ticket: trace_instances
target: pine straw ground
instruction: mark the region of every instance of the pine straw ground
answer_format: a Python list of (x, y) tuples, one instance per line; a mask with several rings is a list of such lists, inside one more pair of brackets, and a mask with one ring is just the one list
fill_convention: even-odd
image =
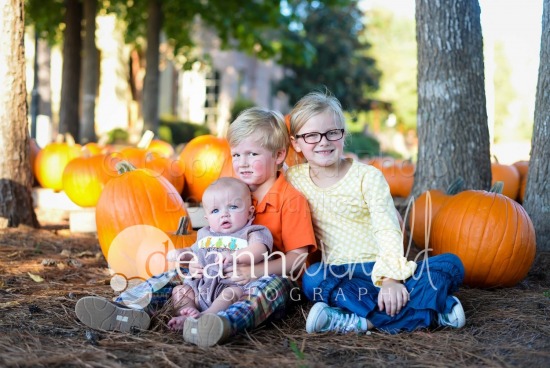
[[(374, 332), (364, 336), (331, 334), (309, 335), (305, 333), (305, 317), (311, 305), (304, 302), (294, 308), (286, 319), (238, 337), (229, 343), (206, 350), (184, 343), (180, 335), (171, 332), (166, 328), (167, 313), (155, 319), (151, 330), (127, 334), (90, 331), (75, 318), (74, 307), (78, 298), (87, 295), (112, 296), (106, 264), (94, 235), (70, 234), (65, 218), (39, 212), (43, 228), (39, 230), (24, 228), (0, 230), (0, 367), (81, 367), (175, 367), (180, 366), (245, 367), (278, 365), (283, 367), (368, 366), (521, 366), (550, 367), (550, 253), (539, 254), (527, 279), (513, 288), (489, 290), (463, 288), (458, 295), (463, 303), (467, 317), (467, 325), (461, 330), (440, 329), (395, 335)], [(28, 273), (44, 278), (43, 282), (35, 282)]]

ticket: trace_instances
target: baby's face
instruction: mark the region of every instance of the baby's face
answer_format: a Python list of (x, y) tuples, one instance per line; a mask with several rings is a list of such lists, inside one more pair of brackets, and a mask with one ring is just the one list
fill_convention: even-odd
[(251, 204), (250, 194), (247, 195), (241, 191), (230, 187), (228, 188), (222, 188), (206, 193), (202, 200), (206, 218), (209, 224), (211, 231), (224, 234), (228, 234), (233, 233), (243, 228), (253, 216), (254, 208)]

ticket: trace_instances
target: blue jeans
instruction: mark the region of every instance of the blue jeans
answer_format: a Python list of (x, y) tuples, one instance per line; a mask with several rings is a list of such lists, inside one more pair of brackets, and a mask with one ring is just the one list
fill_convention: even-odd
[(304, 293), (309, 300), (316, 302), (322, 301), (333, 307), (338, 307), (352, 312), (369, 320), (377, 329), (390, 333), (396, 333), (402, 331), (411, 331), (421, 328), (429, 327), (437, 318), (437, 313), (448, 313), (457, 302), (453, 299), (448, 297), (460, 287), (464, 277), (464, 268), (461, 261), (456, 255), (448, 253), (428, 258), (419, 262), (414, 275), (407, 279), (404, 284), (410, 294), (410, 300), (400, 312), (393, 317), (378, 309), (378, 296), (380, 289), (373, 284), (371, 277), (374, 262), (338, 265), (331, 265), (320, 263), (313, 264), (307, 270), (302, 279), (302, 288)]

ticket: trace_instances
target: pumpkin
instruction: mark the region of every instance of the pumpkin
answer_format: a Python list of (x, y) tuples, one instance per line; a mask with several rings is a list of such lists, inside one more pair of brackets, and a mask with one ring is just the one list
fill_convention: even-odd
[(35, 183), (36, 183), (36, 179), (35, 168), (34, 170), (36, 158), (41, 149), (34, 138), (29, 139), (30, 157), (30, 163), (31, 171), (32, 171)]
[(496, 182), (503, 182), (504, 186), (502, 192), (506, 196), (514, 200), (518, 197), (520, 182), (520, 176), (518, 171), (516, 167), (512, 165), (501, 164), (497, 162), (491, 163), (492, 183), (493, 186)]
[(190, 247), (196, 242), (197, 238), (197, 232), (193, 230), (189, 231), (189, 218), (184, 216), (180, 218), (176, 231), (172, 232), (166, 232), (172, 242), (175, 249), (181, 249)]
[(185, 184), (183, 170), (181, 166), (177, 161), (167, 157), (161, 156), (148, 150), (145, 160), (145, 167), (154, 171), (161, 175), (169, 181), (175, 188), (178, 193), (182, 193)]
[(454, 182), (450, 184), (446, 191), (435, 189), (426, 191), (419, 196), (413, 203), (412, 210), (408, 218), (408, 222), (414, 244), (417, 248), (422, 249), (424, 248), (426, 239), (429, 239), (430, 230), (434, 216), (438, 213), (440, 209), (446, 202), (446, 201), (459, 192), (464, 184), (464, 179), (459, 177)]
[(169, 143), (159, 139), (153, 139), (146, 148), (147, 152), (152, 152), (157, 154), (163, 157), (170, 158), (174, 156), (175, 155), (175, 151), (172, 145)]
[(430, 244), (433, 249), (433, 254), (452, 253), (456, 254), (464, 264), (465, 272), (464, 283), (469, 286), (486, 288), (502, 286), (506, 287), (515, 285), (526, 276), (534, 260), (536, 249), (536, 243), (535, 234), (532, 222), (523, 207), (513, 200), (499, 193), (477, 190), (466, 190), (452, 197), (444, 204), (434, 219), (430, 239)]
[(105, 185), (111, 177), (108, 171), (104, 170), (105, 161), (107, 156), (102, 154), (91, 156), (87, 155), (73, 159), (65, 167), (62, 178), (63, 186), (63, 190), (74, 203), (82, 207), (94, 207), (98, 201)]
[(63, 188), (63, 183), (62, 179), (64, 170), (67, 164), (73, 159), (81, 156), (81, 146), (75, 143), (71, 137), (64, 143), (60, 137), (56, 142), (51, 143), (45, 146), (37, 155), (34, 164), (34, 172), (39, 183), (42, 187), (52, 189), (55, 191), (61, 191)]
[(518, 195), (516, 199), (519, 203), (523, 203), (527, 181), (528, 173), (529, 161), (523, 160), (513, 163), (513, 166), (517, 169), (520, 176), (520, 183), (518, 193)]
[(403, 197), (405, 198), (409, 196), (413, 186), (414, 182), (415, 164), (408, 160), (399, 160), (389, 157), (370, 158), (367, 163), (379, 169), (384, 176), (390, 188), (390, 192), (393, 197)]
[(233, 176), (233, 171), (230, 147), (228, 141), (224, 138), (220, 138), (210, 135), (204, 135), (192, 139), (184, 148), (180, 154), (178, 160), (182, 166), (185, 179), (185, 186), (184, 195), (186, 201), (198, 203), (202, 200), (202, 196), (205, 190), (209, 185), (220, 177), (229, 176)]
[[(165, 232), (172, 231), (177, 227), (180, 218), (188, 215), (181, 196), (165, 178), (148, 169), (137, 169), (127, 161), (117, 162), (117, 170), (119, 175), (109, 180), (105, 186), (96, 207), (96, 222), (98, 239), (104, 256), (108, 257), (110, 247), (113, 240), (122, 230), (135, 225), (147, 225), (155, 227)], [(191, 223), (188, 228), (191, 230)]]

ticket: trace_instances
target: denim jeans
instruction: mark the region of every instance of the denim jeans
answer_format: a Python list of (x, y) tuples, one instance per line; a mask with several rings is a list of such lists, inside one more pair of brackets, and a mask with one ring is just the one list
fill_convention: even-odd
[(428, 258), (419, 262), (414, 275), (407, 279), (404, 284), (410, 294), (410, 300), (398, 314), (392, 317), (378, 309), (378, 296), (380, 289), (373, 284), (371, 277), (374, 262), (338, 265), (330, 265), (322, 263), (318, 263), (311, 265), (303, 276), (302, 283), (303, 292), (309, 300), (316, 302), (322, 301), (333, 307), (338, 307), (366, 318), (378, 329), (390, 333), (396, 333), (402, 331), (411, 331), (421, 328), (429, 327), (437, 318), (437, 313), (448, 313), (457, 302), (448, 296), (457, 291), (464, 278), (464, 269), (461, 261), (456, 255), (448, 253)]

